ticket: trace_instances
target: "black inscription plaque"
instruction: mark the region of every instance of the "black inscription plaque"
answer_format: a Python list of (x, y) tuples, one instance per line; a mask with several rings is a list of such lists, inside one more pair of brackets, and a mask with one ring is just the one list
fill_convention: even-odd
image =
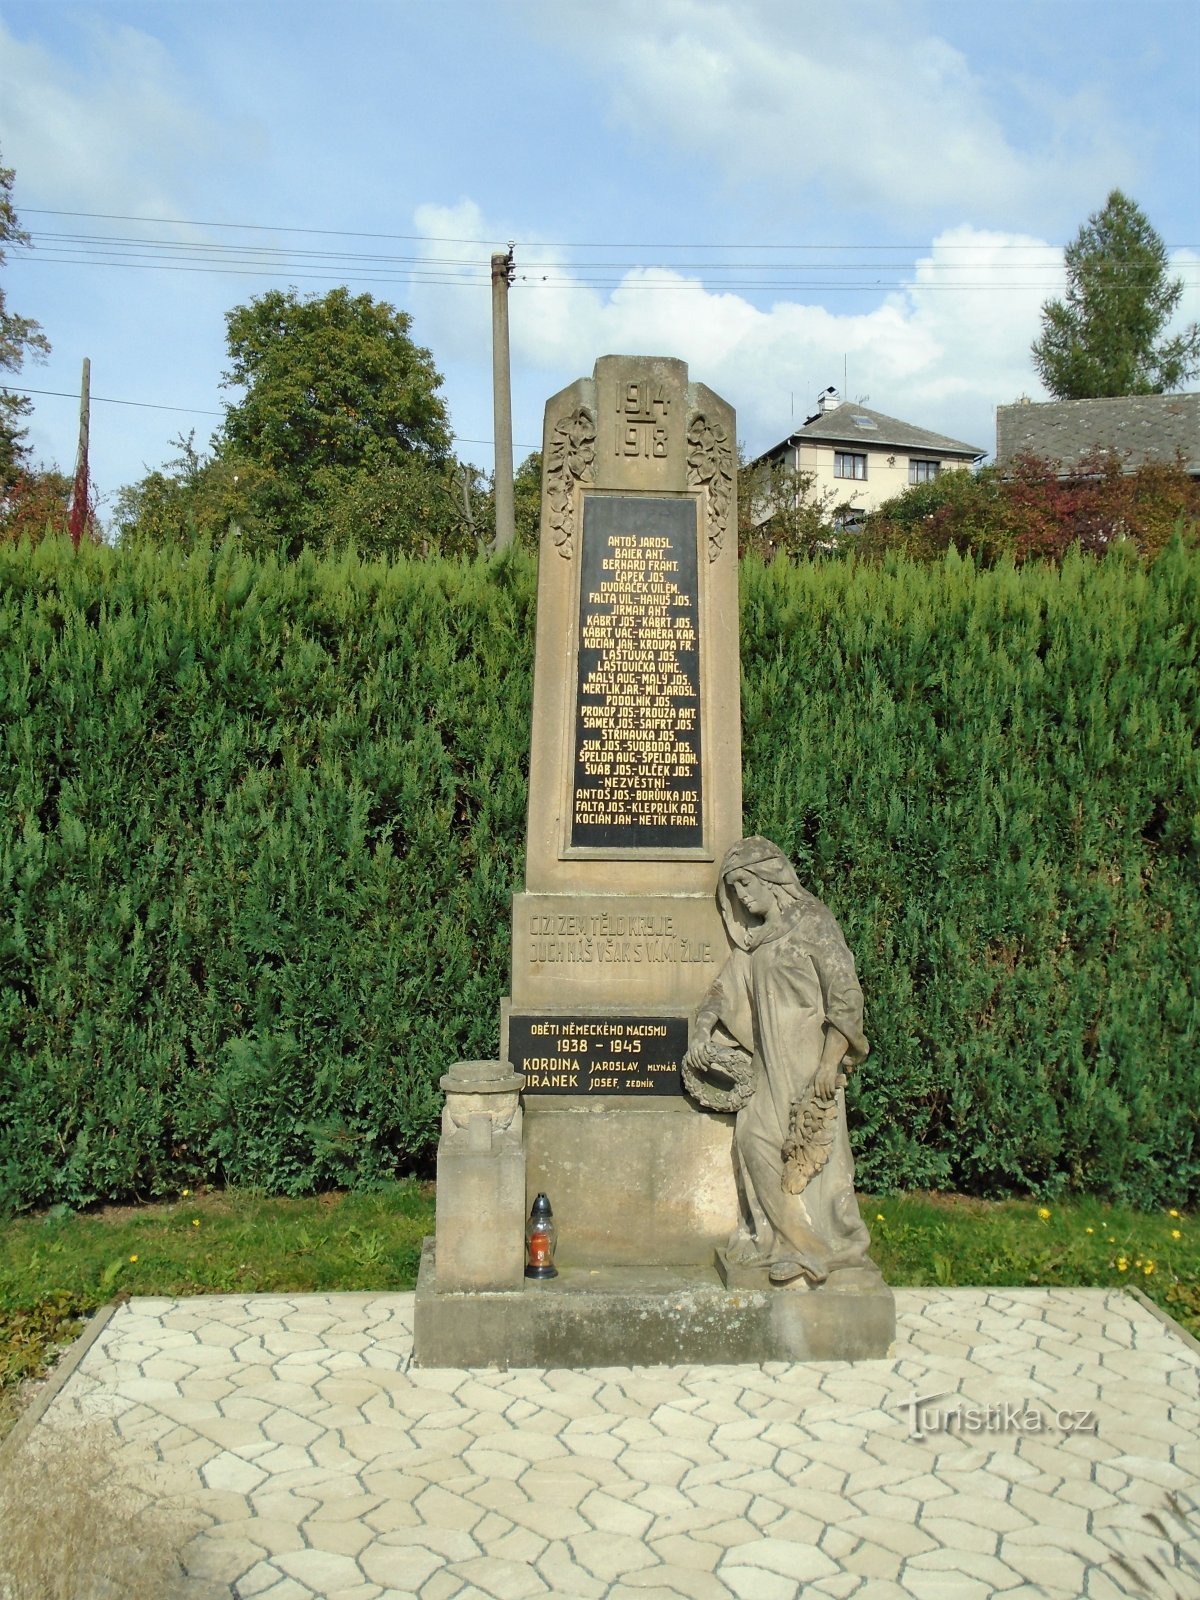
[(526, 1093), (570, 1094), (673, 1095), (682, 1094), (681, 1065), (688, 1046), (688, 1023), (685, 1017), (600, 1017), (512, 1014), (509, 1018), (508, 1054), (515, 1071), (526, 1074)]
[(696, 503), (692, 498), (586, 495), (583, 500), (578, 666), (570, 846), (622, 852), (703, 847), (701, 752), (700, 640)]

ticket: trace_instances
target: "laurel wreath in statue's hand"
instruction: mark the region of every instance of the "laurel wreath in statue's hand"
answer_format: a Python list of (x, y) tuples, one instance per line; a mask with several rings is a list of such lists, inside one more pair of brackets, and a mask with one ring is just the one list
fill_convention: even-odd
[(736, 1112), (748, 1103), (754, 1092), (756, 1076), (751, 1055), (738, 1047), (724, 1048), (710, 1044), (689, 1050), (682, 1067), (682, 1076), (685, 1089), (701, 1105), (709, 1110), (731, 1113)]

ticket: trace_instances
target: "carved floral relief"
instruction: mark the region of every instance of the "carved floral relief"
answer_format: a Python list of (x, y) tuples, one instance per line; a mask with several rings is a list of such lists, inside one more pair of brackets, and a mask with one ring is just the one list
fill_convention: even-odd
[(690, 419), (687, 434), (687, 479), (689, 486), (705, 488), (707, 499), (710, 562), (720, 554), (727, 530), (733, 495), (733, 451), (728, 432), (719, 422), (711, 421), (703, 412), (695, 412)]
[(596, 422), (594, 414), (586, 407), (581, 407), (556, 421), (545, 468), (545, 477), (549, 524), (559, 554), (568, 559), (572, 556), (575, 525), (575, 485), (593, 483), (596, 446)]

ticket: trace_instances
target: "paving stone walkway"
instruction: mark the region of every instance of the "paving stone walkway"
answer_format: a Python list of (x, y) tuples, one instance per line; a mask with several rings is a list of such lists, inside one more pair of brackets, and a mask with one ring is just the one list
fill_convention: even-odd
[(186, 1505), (203, 1526), (188, 1543), (181, 1600), (380, 1600), (547, 1596), (584, 1600), (794, 1600), (798, 1596), (943, 1599), (1200, 1595), (1200, 1350), (1134, 1296), (1100, 1290), (920, 1290), (897, 1291), (898, 1339), (889, 1359), (869, 1363), (497, 1372), (417, 1369), (411, 1366), (411, 1294), (136, 1299), (120, 1307), (92, 1342), (34, 1430), (78, 1426), (83, 1415), (117, 1431), (120, 1459), (164, 1501)]

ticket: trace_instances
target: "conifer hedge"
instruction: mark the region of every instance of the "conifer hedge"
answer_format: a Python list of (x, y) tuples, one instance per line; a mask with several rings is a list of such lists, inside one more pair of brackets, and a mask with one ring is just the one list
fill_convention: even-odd
[[(522, 880), (535, 569), (523, 554), (493, 562), (252, 561), (234, 550), (118, 551), (48, 542), (0, 549), (0, 660), (4, 753), (0, 782), (0, 1208), (158, 1196), (205, 1178), (287, 1193), (381, 1181), (427, 1161), (437, 1138), (440, 1076), (452, 1060), (496, 1052), (498, 999), (507, 984), (509, 897)], [(1120, 557), (978, 571), (967, 561), (742, 565), (746, 829), (774, 836), (841, 920), (862, 972), (873, 1051), (851, 1085), (854, 1138), (863, 1188), (950, 1187), (976, 1192), (1085, 1190), (1150, 1205), (1200, 1198), (1200, 554), (1175, 543), (1148, 567)]]

